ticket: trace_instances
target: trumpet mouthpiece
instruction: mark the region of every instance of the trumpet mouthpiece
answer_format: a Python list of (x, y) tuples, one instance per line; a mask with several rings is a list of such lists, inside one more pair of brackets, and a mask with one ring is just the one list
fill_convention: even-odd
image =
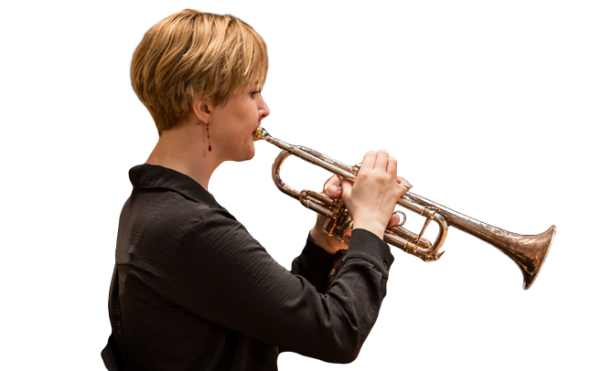
[(265, 131), (265, 129), (261, 126), (259, 126), (255, 132), (254, 136), (253, 137), (253, 141), (257, 141), (262, 138), (263, 134)]

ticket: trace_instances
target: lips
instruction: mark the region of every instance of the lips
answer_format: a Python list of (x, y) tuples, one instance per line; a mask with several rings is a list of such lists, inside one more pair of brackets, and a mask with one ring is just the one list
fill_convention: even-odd
[(255, 129), (251, 134), (251, 138), (253, 142), (256, 141), (256, 135), (257, 129)]

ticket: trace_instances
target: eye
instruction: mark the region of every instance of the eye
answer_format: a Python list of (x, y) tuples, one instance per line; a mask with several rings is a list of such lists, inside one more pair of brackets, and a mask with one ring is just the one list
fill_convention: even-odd
[(257, 94), (261, 92), (259, 91), (254, 91), (252, 92), (251, 93), (252, 98), (253, 97)]

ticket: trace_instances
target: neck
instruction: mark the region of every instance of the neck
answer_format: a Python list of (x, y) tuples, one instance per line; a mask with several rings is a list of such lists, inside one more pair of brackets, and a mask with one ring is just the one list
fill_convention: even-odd
[(206, 125), (202, 123), (198, 125), (194, 122), (188, 121), (173, 129), (162, 132), (157, 144), (146, 162), (148, 164), (161, 166), (175, 170), (188, 176), (195, 180), (204, 188), (208, 191), (208, 184), (213, 172), (223, 161), (215, 156), (215, 152), (208, 152), (208, 140), (206, 130)]

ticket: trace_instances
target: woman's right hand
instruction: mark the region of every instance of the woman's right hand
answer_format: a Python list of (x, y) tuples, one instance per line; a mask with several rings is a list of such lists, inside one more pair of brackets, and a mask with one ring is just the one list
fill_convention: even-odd
[(361, 228), (369, 231), (383, 239), (384, 233), (399, 198), (409, 190), (397, 176), (397, 162), (396, 158), (390, 158), (387, 150), (381, 150), (377, 152), (369, 152), (365, 155), (358, 174), (354, 183), (344, 178), (341, 183), (342, 191), (342, 197), (347, 208), (354, 221), (353, 229)]

